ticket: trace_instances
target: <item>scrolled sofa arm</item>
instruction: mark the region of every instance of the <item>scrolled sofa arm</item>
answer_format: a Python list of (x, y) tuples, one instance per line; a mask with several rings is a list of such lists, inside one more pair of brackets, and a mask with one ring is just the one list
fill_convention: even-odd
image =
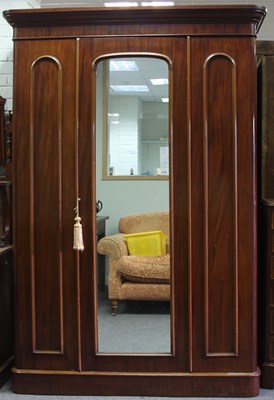
[(128, 255), (128, 250), (127, 246), (126, 241), (121, 234), (114, 234), (116, 235), (107, 236), (103, 238), (98, 242), (97, 249), (100, 254), (106, 255), (112, 258), (119, 258), (125, 255)]

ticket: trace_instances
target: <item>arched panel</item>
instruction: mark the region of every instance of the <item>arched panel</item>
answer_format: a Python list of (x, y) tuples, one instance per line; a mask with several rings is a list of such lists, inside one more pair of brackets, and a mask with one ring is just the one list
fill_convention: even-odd
[[(31, 216), (31, 233), (30, 242), (32, 258), (32, 318), (33, 352), (38, 353), (63, 353), (63, 303), (61, 242), (62, 216), (62, 189), (61, 185), (62, 177), (62, 153), (61, 149), (62, 133), (62, 68), (58, 59), (46, 55), (38, 58), (33, 62), (31, 69), (30, 103), (30, 152)], [(51, 227), (45, 231), (45, 226)], [(46, 223), (50, 220), (51, 224)]]
[[(208, 57), (204, 65), (203, 80), (204, 143), (204, 240), (205, 314), (205, 347), (207, 356), (237, 356), (238, 352), (238, 219), (237, 213), (238, 189), (237, 166), (237, 135), (236, 94), (236, 68), (234, 60), (226, 54), (218, 53)], [(225, 106), (219, 107), (219, 103)]]

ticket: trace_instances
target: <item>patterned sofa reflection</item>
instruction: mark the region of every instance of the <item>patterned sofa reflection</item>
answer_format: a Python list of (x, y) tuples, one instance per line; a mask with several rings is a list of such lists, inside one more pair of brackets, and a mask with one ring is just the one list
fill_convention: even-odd
[[(168, 301), (170, 298), (170, 265), (169, 242), (169, 213), (166, 211), (158, 211), (124, 216), (120, 219), (118, 228), (120, 233), (103, 238), (98, 243), (98, 253), (109, 256), (108, 294), (112, 307), (112, 315), (116, 314), (119, 300), (138, 300), (161, 301)], [(160, 256), (137, 256), (129, 255), (126, 241), (121, 234), (155, 231), (160, 230), (168, 236), (167, 243), (167, 254)]]

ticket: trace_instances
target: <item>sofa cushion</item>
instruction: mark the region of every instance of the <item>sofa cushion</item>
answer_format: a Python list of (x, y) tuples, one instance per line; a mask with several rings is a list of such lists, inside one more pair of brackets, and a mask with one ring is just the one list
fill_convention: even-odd
[(155, 283), (170, 283), (170, 254), (160, 256), (122, 256), (117, 265), (117, 269), (120, 273), (126, 280), (138, 283), (138, 282)]

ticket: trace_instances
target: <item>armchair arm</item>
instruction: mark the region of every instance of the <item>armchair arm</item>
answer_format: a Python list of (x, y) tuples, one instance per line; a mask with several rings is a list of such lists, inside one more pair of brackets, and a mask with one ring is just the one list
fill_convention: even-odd
[(100, 254), (106, 255), (112, 258), (119, 258), (124, 255), (128, 255), (128, 250), (127, 246), (126, 241), (121, 234), (114, 234), (116, 235), (107, 236), (103, 238), (98, 242), (97, 249)]

